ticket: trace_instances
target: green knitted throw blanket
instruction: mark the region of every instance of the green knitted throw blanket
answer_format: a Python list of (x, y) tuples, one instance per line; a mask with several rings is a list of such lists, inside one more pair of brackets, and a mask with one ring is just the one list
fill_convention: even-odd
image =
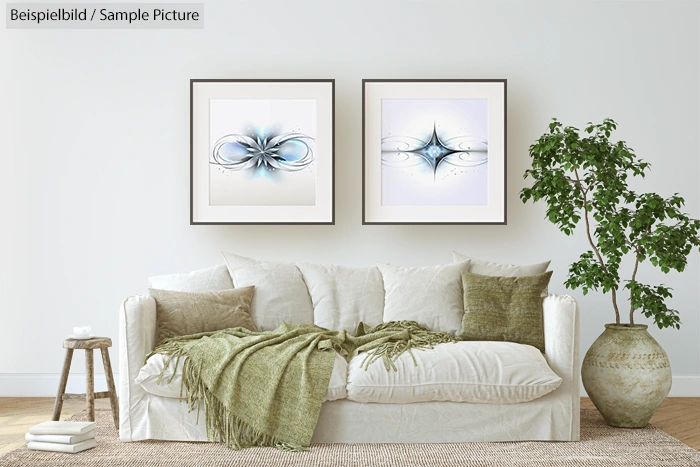
[(282, 325), (274, 331), (255, 332), (242, 328), (235, 328), (167, 339), (146, 357), (159, 353), (167, 355), (165, 369), (173, 358), (187, 357), (183, 366), (181, 395), (186, 394), (189, 410), (199, 410), (204, 406), (208, 438), (235, 449), (257, 446), (271, 446), (291, 451), (305, 450), (309, 445), (316, 425), (335, 359), (335, 350), (349, 360), (361, 352), (366, 352), (363, 362), (364, 369), (380, 358), (388, 371), (397, 369), (393, 362), (403, 353), (415, 349), (432, 348), (435, 344), (455, 341), (449, 333), (431, 332), (412, 321), (386, 322), (372, 328), (361, 322), (354, 337), (343, 331), (332, 331), (313, 325)]

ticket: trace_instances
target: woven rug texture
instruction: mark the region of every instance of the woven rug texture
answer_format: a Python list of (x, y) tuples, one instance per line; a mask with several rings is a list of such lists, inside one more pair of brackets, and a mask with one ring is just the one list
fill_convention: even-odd
[[(119, 441), (109, 410), (97, 410), (97, 447), (75, 454), (32, 451), (24, 447), (9, 453), (0, 459), (0, 467), (38, 466), (113, 467), (190, 467), (215, 466), (266, 467), (346, 467), (454, 467), (458, 466), (527, 467), (700, 467), (700, 453), (653, 426), (640, 429), (620, 429), (607, 426), (597, 411), (583, 409), (581, 413), (581, 442), (518, 442), (431, 444), (313, 444), (310, 452), (297, 453), (280, 451), (273, 448), (256, 448), (234, 451), (214, 443), (153, 441), (124, 443)], [(86, 421), (86, 412), (74, 415), (71, 420)]]

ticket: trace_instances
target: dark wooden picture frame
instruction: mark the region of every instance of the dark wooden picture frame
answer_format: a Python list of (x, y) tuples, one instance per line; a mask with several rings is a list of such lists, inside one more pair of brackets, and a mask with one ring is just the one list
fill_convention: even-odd
[(190, 79), (190, 225), (232, 224), (308, 224), (331, 225), (335, 223), (335, 79)]
[(505, 225), (507, 208), (507, 79), (362, 79), (362, 212), (363, 224), (474, 224)]

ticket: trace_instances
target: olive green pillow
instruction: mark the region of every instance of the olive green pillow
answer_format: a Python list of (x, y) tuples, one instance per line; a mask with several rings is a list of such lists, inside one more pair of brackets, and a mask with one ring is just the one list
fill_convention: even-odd
[(250, 316), (250, 306), (254, 290), (254, 286), (211, 292), (185, 292), (156, 289), (149, 289), (149, 294), (156, 300), (157, 341), (160, 342), (167, 337), (186, 335), (220, 330), (235, 327), (243, 327), (253, 331), (257, 329)]
[(544, 329), (541, 291), (548, 286), (552, 271), (532, 276), (512, 277), (487, 276), (466, 272), (462, 273), (465, 312), (462, 322), (462, 326), (457, 338), (462, 340), (485, 341), (505, 341), (531, 345), (544, 352)]

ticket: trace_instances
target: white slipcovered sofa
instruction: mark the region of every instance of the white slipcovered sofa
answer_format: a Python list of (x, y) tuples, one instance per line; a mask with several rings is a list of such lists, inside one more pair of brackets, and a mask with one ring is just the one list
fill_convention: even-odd
[[(361, 368), (362, 354), (348, 362), (338, 354), (312, 443), (413, 443), (532, 440), (577, 441), (579, 437), (579, 312), (577, 303), (572, 297), (549, 294), (542, 298), (544, 316), (545, 354), (533, 347), (509, 342), (484, 342), (474, 341), (440, 344), (433, 349), (413, 352), (418, 364), (406, 352), (397, 361), (397, 372), (388, 372), (379, 361), (367, 369)], [(227, 258), (229, 269), (221, 266), (184, 275), (161, 276), (151, 281), (151, 287), (185, 291), (214, 290), (246, 285), (246, 280), (257, 282), (250, 315), (261, 330), (272, 329), (284, 321), (306, 322), (310, 319), (320, 326), (353, 328), (360, 320), (372, 323), (370, 294), (381, 293), (381, 304), (389, 305), (391, 289), (385, 273), (382, 291), (367, 285), (372, 280), (381, 285), (381, 275), (372, 268), (344, 268), (339, 266), (299, 265), (298, 273), (275, 264), (235, 257)], [(149, 439), (207, 441), (203, 417), (198, 425), (196, 411), (188, 414), (187, 403), (180, 400), (180, 366), (166, 368), (162, 382), (157, 383), (164, 359), (156, 354), (144, 366), (144, 359), (156, 346), (156, 301), (148, 296), (133, 296), (124, 301), (119, 311), (120, 373), (120, 440), (136, 441)], [(290, 278), (306, 285), (309, 303), (313, 306), (312, 317), (306, 316), (294, 299), (272, 306), (274, 298), (268, 303), (255, 302), (256, 298), (265, 299), (265, 280), (276, 286)], [(334, 309), (336, 323), (329, 323), (324, 306)], [(386, 316), (389, 310), (384, 310), (384, 320), (418, 318), (414, 316)], [(347, 297), (348, 290), (363, 290), (357, 297)], [(403, 276), (398, 278), (409, 287), (418, 288)], [(289, 297), (290, 288), (281, 287)], [(409, 301), (421, 301), (410, 297), (402, 297)]]

